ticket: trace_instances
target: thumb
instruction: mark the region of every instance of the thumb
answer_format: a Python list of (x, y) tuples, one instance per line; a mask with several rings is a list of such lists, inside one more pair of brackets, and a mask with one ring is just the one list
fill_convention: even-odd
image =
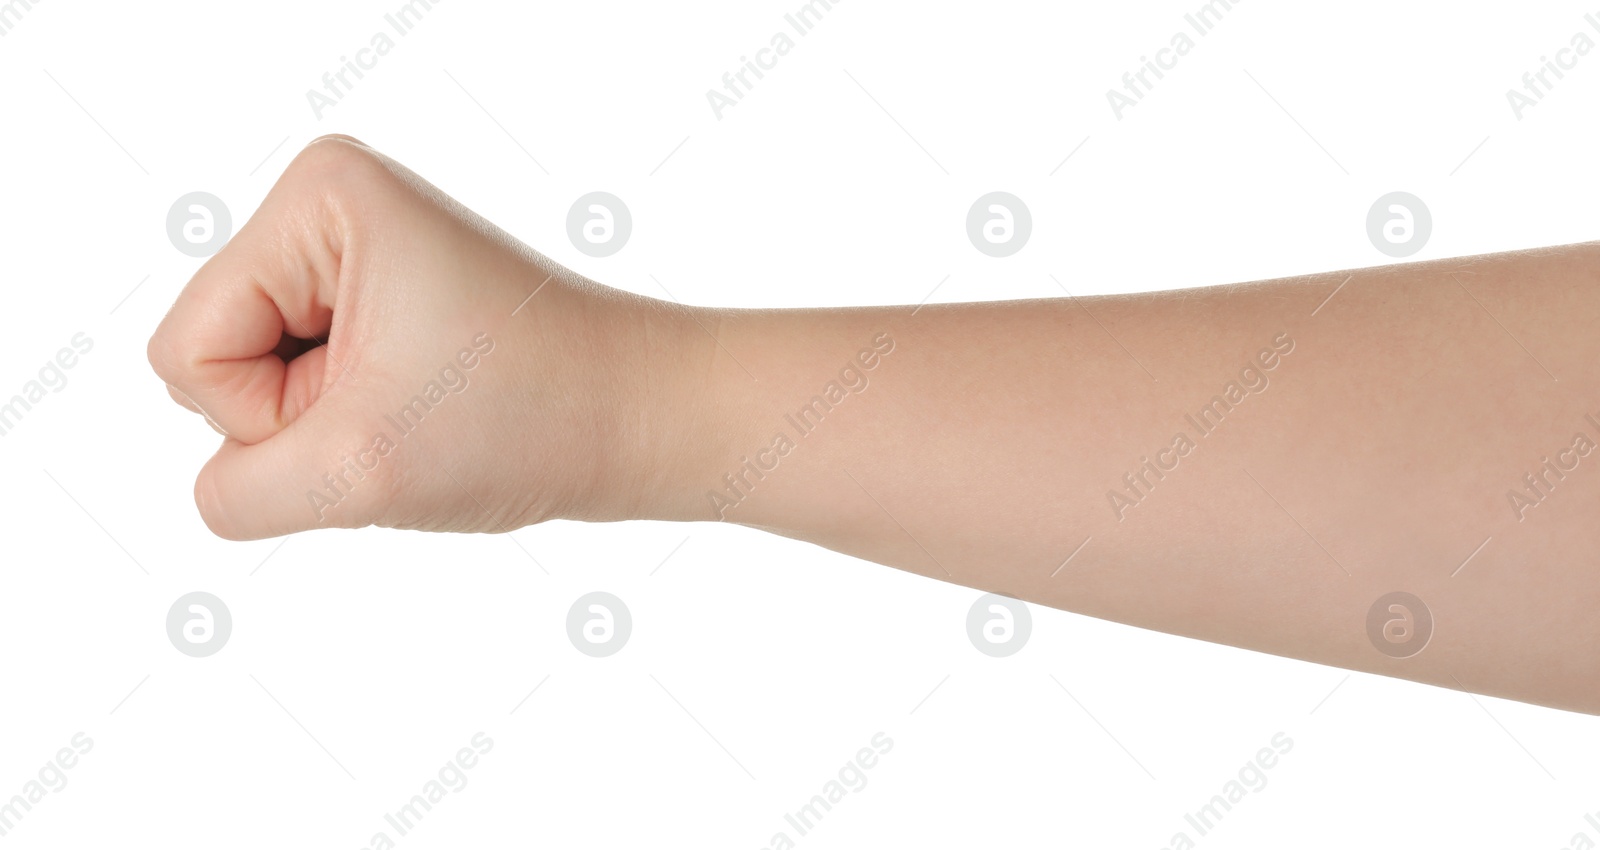
[(229, 437), (202, 469), (195, 483), (195, 500), (203, 520), (215, 535), (231, 540), (263, 539), (321, 527), (355, 528), (373, 524), (389, 501), (397, 464), (388, 456), (396, 447), (383, 432), (361, 434), (335, 406), (326, 403), (314, 407), (282, 431), (261, 443), (247, 444)]

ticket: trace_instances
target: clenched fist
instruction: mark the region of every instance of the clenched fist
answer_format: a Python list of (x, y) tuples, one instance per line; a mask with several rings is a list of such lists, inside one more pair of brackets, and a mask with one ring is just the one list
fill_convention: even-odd
[(398, 163), (349, 137), (316, 139), (294, 160), (247, 225), (194, 276), (149, 342), (149, 360), (176, 402), (204, 416), (226, 439), (196, 480), (195, 499), (207, 526), (226, 539), (254, 539), (320, 527), (382, 526), (447, 531), (503, 531), (550, 518), (613, 519), (639, 515), (656, 486), (685, 453), (682, 443), (662, 451), (677, 409), (657, 401), (693, 393), (695, 352), (711, 344), (687, 309), (603, 287), (560, 267), (466, 209)]

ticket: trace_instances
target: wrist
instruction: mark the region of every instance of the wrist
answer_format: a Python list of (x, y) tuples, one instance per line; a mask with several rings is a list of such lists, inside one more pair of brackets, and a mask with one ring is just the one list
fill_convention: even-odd
[(719, 389), (726, 365), (714, 337), (719, 320), (717, 311), (652, 299), (624, 296), (628, 302), (621, 305), (621, 320), (596, 328), (615, 392), (598, 394), (613, 427), (597, 427), (596, 434), (609, 434), (602, 449), (593, 503), (597, 516), (584, 518), (611, 520), (634, 519), (685, 521), (716, 519), (704, 508), (704, 481), (730, 441), (728, 423), (735, 416), (733, 396)]

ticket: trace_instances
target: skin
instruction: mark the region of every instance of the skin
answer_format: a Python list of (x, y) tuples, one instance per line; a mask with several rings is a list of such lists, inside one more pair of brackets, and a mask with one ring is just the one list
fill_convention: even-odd
[[(1173, 634), (1591, 714), (1600, 712), (1600, 563), (1600, 454), (1574, 447), (1576, 434), (1600, 442), (1600, 337), (1600, 243), (1135, 296), (832, 310), (729, 310), (681, 306), (609, 289), (560, 267), (464, 208), (402, 166), (349, 137), (316, 140), (295, 159), (249, 223), (196, 274), (150, 341), (150, 362), (180, 404), (203, 414), (227, 439), (196, 480), (195, 499), (207, 526), (225, 539), (259, 539), (325, 526), (498, 533), (554, 518), (733, 521), (945, 581)], [(1379, 610), (1390, 637), (1369, 635), (1369, 610), (1395, 590), (1420, 598), (1434, 625), (1422, 644), (1418, 605)], [(433, 382), (434, 403), (404, 437), (393, 416)], [(1212, 397), (1222, 396), (1220, 424), (1196, 426)], [(1379, 651), (1384, 642), (1422, 649), (1402, 658)], [(820, 395), (806, 428), (790, 418)]]

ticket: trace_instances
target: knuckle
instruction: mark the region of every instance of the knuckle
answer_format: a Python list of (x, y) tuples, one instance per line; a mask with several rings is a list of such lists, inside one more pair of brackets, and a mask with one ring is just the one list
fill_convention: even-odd
[(292, 175), (296, 182), (310, 189), (337, 192), (371, 184), (387, 175), (388, 171), (374, 150), (348, 136), (331, 135), (317, 138), (304, 148), (290, 165), (287, 174)]
[(311, 226), (329, 228), (337, 254), (345, 241), (366, 230), (366, 222), (381, 205), (373, 202), (375, 198), (393, 197), (390, 187), (396, 185), (396, 176), (383, 156), (371, 148), (348, 136), (330, 135), (313, 140), (291, 162), (274, 191), (283, 193), (283, 209), (299, 211), (294, 220), (317, 222)]
[(367, 147), (364, 142), (350, 135), (338, 133), (329, 133), (316, 137), (308, 143), (308, 146), (327, 141), (338, 141), (352, 144), (363, 147)]

